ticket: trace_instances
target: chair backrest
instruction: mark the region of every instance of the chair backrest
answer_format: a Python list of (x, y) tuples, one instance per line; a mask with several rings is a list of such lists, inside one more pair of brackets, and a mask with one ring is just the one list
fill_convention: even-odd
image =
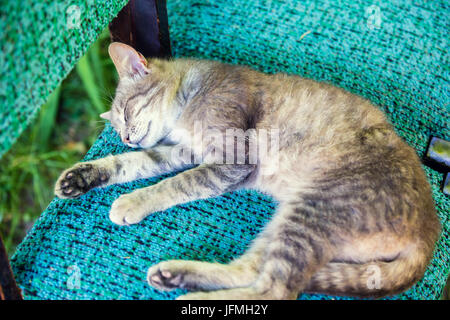
[(46, 100), (49, 95), (68, 74), (80, 57), (84, 54), (100, 33), (127, 2), (127, 0), (71, 1), (41, 1), (26, 0), (22, 1), (3, 1), (0, 7), (0, 63), (1, 67), (0, 92), (0, 157), (7, 151), (36, 115), (39, 108)]

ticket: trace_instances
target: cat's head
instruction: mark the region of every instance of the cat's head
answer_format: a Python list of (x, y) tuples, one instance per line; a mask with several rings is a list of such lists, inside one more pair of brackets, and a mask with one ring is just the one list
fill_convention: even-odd
[(103, 118), (109, 120), (114, 128), (120, 136), (122, 141), (130, 147), (150, 148), (167, 135), (174, 120), (172, 101), (178, 80), (175, 73), (170, 70), (170, 63), (155, 59), (148, 61), (139, 53), (130, 46), (115, 42), (109, 46), (109, 53), (119, 75), (119, 81), (114, 99), (112, 103), (111, 110), (100, 115)]

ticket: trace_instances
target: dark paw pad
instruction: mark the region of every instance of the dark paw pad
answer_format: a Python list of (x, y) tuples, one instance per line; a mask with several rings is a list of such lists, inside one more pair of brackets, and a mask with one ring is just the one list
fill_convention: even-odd
[(70, 170), (66, 173), (64, 177), (60, 180), (59, 185), (59, 189), (57, 185), (57, 192), (65, 197), (74, 198), (85, 193), (91, 189), (100, 185), (108, 181), (109, 177), (107, 173), (103, 172), (91, 164), (81, 164)]

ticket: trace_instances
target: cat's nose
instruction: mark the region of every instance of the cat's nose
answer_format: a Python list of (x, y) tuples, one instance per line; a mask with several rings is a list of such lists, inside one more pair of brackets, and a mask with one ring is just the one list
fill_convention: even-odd
[(130, 143), (131, 141), (130, 142), (130, 137), (128, 133), (126, 136), (122, 137), (122, 141), (125, 143)]

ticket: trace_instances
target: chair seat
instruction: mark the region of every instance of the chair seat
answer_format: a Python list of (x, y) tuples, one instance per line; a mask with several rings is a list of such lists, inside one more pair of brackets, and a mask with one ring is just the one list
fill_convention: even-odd
[[(179, 0), (168, 2), (169, 23), (173, 49), (175, 57), (188, 56), (248, 65), (265, 72), (288, 72), (331, 83), (365, 97), (385, 111), (399, 134), (422, 156), (431, 135), (449, 140), (449, 88), (447, 18), (443, 13), (450, 9), (446, 1), (419, 1), (401, 4), (380, 3), (376, 7), (349, 0), (337, 2), (331, 0), (307, 1), (261, 1), (227, 0), (207, 1)], [(108, 220), (108, 211), (113, 201), (122, 194), (160, 181), (164, 176), (94, 190), (75, 200), (53, 199), (19, 247), (11, 262), (18, 283), (27, 299), (172, 299), (186, 291), (161, 292), (149, 286), (145, 280), (148, 267), (160, 261), (171, 259), (189, 259), (224, 262), (242, 254), (270, 218), (277, 205), (272, 199), (255, 191), (245, 190), (226, 194), (220, 197), (177, 206), (163, 212), (153, 214), (138, 225), (119, 227)], [(437, 209), (443, 228), (431, 262), (422, 280), (406, 292), (389, 299), (438, 299), (446, 282), (450, 269), (449, 211), (450, 201), (440, 190), (443, 175), (424, 166), (431, 185)], [(86, 156), (87, 160), (128, 151), (108, 124)], [(345, 299), (330, 296), (301, 294), (299, 299)]]

